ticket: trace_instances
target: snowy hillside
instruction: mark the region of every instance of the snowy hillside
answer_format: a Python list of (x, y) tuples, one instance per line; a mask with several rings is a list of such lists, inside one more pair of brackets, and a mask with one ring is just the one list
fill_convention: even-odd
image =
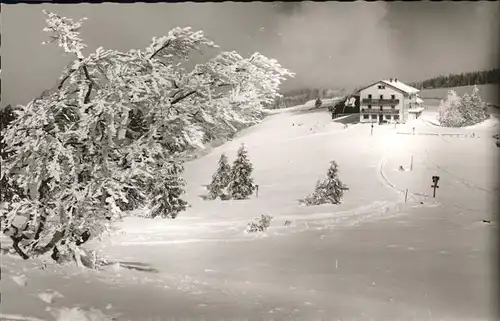
[[(321, 104), (320, 108), (327, 108), (333, 106), (343, 98), (344, 97), (338, 97), (321, 99), (322, 104)], [(315, 107), (315, 104), (316, 100), (315, 99), (307, 102), (304, 105), (310, 108), (313, 107)]]
[[(2, 259), (2, 316), (24, 315), (53, 321), (52, 311), (62, 307), (96, 308), (120, 320), (222, 319), (309, 320), (330, 319), (383, 320), (488, 319), (492, 273), (488, 259), (492, 249), (489, 236), (496, 231), (496, 224), (485, 224), (481, 220), (491, 220), (498, 191), (497, 178), (492, 174), (498, 163), (498, 149), (490, 135), (498, 129), (498, 122), (472, 128), (451, 129), (436, 127), (423, 118), (409, 124), (376, 126), (371, 137), (369, 125), (332, 123), (328, 112), (307, 113), (308, 105), (277, 111), (258, 125), (244, 130), (232, 141), (214, 149), (207, 155), (186, 164), (187, 201), (192, 205), (174, 220), (127, 218), (119, 225), (124, 230), (91, 245), (110, 260), (121, 262), (99, 272), (50, 266), (42, 271), (37, 262), (25, 262), (6, 254)], [(240, 201), (206, 201), (202, 199), (221, 153), (226, 153), (231, 163), (241, 143), (245, 144), (254, 168), (255, 183), (259, 185), (259, 196)], [(338, 162), (340, 178), (349, 188), (341, 205), (302, 206), (297, 201), (313, 191), (317, 180), (323, 178), (331, 160)], [(269, 214), (274, 217), (270, 229), (260, 234), (244, 234), (245, 225), (260, 214)], [(432, 198), (432, 175), (440, 175), (437, 198)], [(27, 283), (18, 281), (26, 275)], [(413, 158), (413, 171), (409, 170)]]

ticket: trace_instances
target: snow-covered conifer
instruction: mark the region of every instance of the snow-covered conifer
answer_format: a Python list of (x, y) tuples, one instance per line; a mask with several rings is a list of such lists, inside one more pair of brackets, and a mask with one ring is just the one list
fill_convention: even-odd
[(473, 89), (472, 93), (470, 96), (470, 104), (472, 111), (472, 120), (470, 124), (471, 125), (481, 122), (485, 120), (490, 117), (490, 115), (486, 105), (482, 100), (479, 93), (479, 89), (476, 84)]
[(459, 127), (464, 125), (465, 120), (460, 111), (460, 98), (454, 90), (449, 90), (447, 97), (441, 101), (438, 110), (439, 114), (438, 119), (442, 126), (449, 127)]
[(489, 112), (485, 103), (481, 99), (478, 87), (474, 86), (472, 93), (470, 95), (466, 93), (461, 97), (458, 96), (455, 91), (450, 90), (446, 99), (442, 101), (439, 107), (439, 120), (442, 125), (448, 127), (458, 127), (474, 125), (483, 121), (489, 117)]
[(151, 189), (152, 199), (150, 206), (151, 208), (151, 217), (174, 218), (178, 215), (178, 213), (185, 210), (188, 203), (180, 198), (184, 193), (185, 182), (182, 178), (181, 175), (184, 170), (183, 166), (179, 162), (171, 161), (167, 162), (158, 169), (157, 173), (166, 172), (160, 176), (165, 180), (155, 182)]
[(314, 192), (304, 199), (300, 201), (307, 205), (319, 205), (327, 203), (334, 204), (338, 204), (340, 203), (344, 193), (344, 191), (348, 190), (347, 186), (342, 183), (338, 177), (338, 166), (336, 162), (332, 161), (330, 166), (328, 170), (327, 177), (323, 180), (317, 182), (316, 187)]
[(255, 187), (253, 183), (252, 173), (253, 171), (253, 166), (248, 157), (248, 153), (244, 145), (242, 145), (238, 150), (236, 158), (232, 166), (231, 171), (229, 187), (228, 189), (231, 197), (238, 200), (245, 199), (252, 195)]
[(218, 167), (216, 171), (213, 175), (212, 180), (208, 187), (209, 195), (208, 194), (209, 199), (215, 199), (219, 197), (224, 197), (227, 193), (227, 188), (230, 182), (231, 166), (229, 165), (227, 156), (224, 154), (222, 154), (218, 162)]

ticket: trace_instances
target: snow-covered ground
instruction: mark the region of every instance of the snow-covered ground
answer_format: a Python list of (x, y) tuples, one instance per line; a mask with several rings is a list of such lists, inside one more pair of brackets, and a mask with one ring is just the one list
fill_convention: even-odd
[[(322, 105), (321, 103), (321, 108), (326, 108), (332, 106), (343, 98), (342, 96), (336, 96), (338, 97), (329, 98), (325, 98), (321, 99)], [(316, 98), (305, 103), (304, 105), (310, 108), (315, 108)]]
[[(369, 125), (332, 122), (328, 112), (307, 113), (308, 105), (275, 112), (259, 125), (244, 130), (232, 141), (214, 149), (207, 155), (186, 164), (187, 199), (192, 206), (173, 220), (127, 218), (120, 225), (122, 231), (91, 245), (111, 260), (121, 262), (98, 272), (50, 264), (42, 271), (39, 262), (23, 261), (7, 254), (2, 257), (2, 320), (30, 320), (13, 318), (20, 315), (46, 320), (55, 320), (52, 312), (62, 307), (89, 309), (94, 308), (120, 320), (199, 320), (206, 319), (229, 320), (331, 320), (491, 320), (495, 305), (490, 257), (496, 247), (491, 242), (497, 226), (493, 214), (499, 192), (496, 171), (499, 149), (491, 136), (498, 131), (498, 119), (471, 128), (455, 129), (440, 128), (432, 124), (433, 110), (425, 111), (423, 117), (409, 124), (376, 126), (371, 137)], [(246, 145), (254, 167), (254, 177), (260, 194), (244, 201), (205, 201), (201, 198), (223, 151), (233, 161), (241, 142)], [(348, 187), (343, 204), (309, 207), (299, 205), (298, 200), (313, 191), (316, 181), (325, 175), (331, 160), (338, 161), (341, 179)], [(261, 213), (274, 216), (270, 229), (262, 234), (244, 234), (246, 224)], [(436, 198), (432, 198), (432, 175), (441, 176)], [(489, 225), (481, 220), (493, 220)], [(413, 169), (409, 170), (413, 156)]]

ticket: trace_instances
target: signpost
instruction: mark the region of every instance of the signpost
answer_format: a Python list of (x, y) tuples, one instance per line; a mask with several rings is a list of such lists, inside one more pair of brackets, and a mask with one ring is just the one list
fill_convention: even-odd
[(435, 198), (436, 192), (436, 188), (439, 188), (439, 186), (437, 185), (440, 178), (439, 176), (432, 176), (433, 183), (434, 184), (430, 186), (433, 188), (433, 198)]

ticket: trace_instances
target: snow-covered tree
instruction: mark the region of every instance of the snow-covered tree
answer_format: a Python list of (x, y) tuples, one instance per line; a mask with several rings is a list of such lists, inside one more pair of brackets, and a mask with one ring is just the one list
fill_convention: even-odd
[(151, 209), (151, 217), (174, 218), (178, 215), (178, 213), (185, 210), (188, 203), (180, 198), (184, 193), (185, 182), (180, 175), (181, 175), (184, 170), (182, 165), (175, 161), (169, 161), (159, 167), (156, 173), (158, 173), (165, 179), (161, 181), (155, 181), (151, 189), (152, 200), (150, 205)]
[(490, 117), (490, 115), (486, 105), (482, 100), (479, 93), (479, 89), (476, 84), (473, 89), (472, 93), (470, 96), (470, 107), (472, 110), (472, 116), (471, 120), (470, 125), (478, 123), (483, 121)]
[(249, 196), (253, 194), (255, 187), (253, 183), (252, 173), (253, 171), (253, 166), (251, 162), (248, 157), (248, 153), (243, 144), (238, 150), (236, 158), (232, 166), (231, 170), (230, 181), (228, 189), (230, 196), (234, 199), (240, 200), (248, 198)]
[(475, 85), (471, 95), (466, 93), (461, 97), (458, 96), (455, 91), (450, 90), (446, 99), (441, 102), (439, 108), (439, 120), (442, 125), (448, 127), (458, 127), (474, 125), (483, 121), (489, 117), (489, 113), (486, 105), (481, 99), (478, 87)]
[[(3, 130), (15, 120), (15, 116), (14, 111), (11, 105), (7, 105), (6, 107), (0, 110), (0, 124), (2, 133), (0, 133), (0, 154), (2, 163), (8, 159), (12, 155), (12, 151), (7, 152), (7, 147), (3, 139)], [(12, 201), (15, 197), (23, 197), (22, 192), (18, 186), (14, 183), (10, 182), (7, 177), (3, 177), (0, 182), (1, 186), (0, 191), (0, 203)]]
[(2, 131), (4, 141), (11, 156), (2, 163), (1, 178), (19, 186), (27, 197), (9, 202), (7, 210), (2, 213), (2, 226), (13, 241), (16, 252), (25, 259), (49, 253), (70, 252), (79, 263), (80, 252), (78, 245), (106, 231), (109, 223), (122, 216), (124, 205), (130, 202), (131, 195), (144, 196), (144, 202), (152, 207), (152, 215), (173, 217), (186, 206), (180, 198), (183, 192), (182, 165), (185, 154), (202, 146), (209, 139), (257, 122), (262, 118), (263, 105), (279, 96), (278, 92), (280, 81), (294, 75), (274, 61), (257, 53), (246, 59), (235, 52), (223, 52), (207, 62), (188, 70), (185, 64), (191, 53), (218, 47), (200, 31), (193, 31), (189, 28), (175, 28), (162, 37), (155, 37), (145, 50), (132, 49), (127, 52), (99, 48), (84, 56), (85, 45), (78, 34), (84, 19), (76, 21), (47, 12), (47, 27), (43, 30), (51, 33), (49, 43), (55, 43), (74, 58), (55, 86), (27, 104), (16, 108), (16, 119)]
[(222, 154), (218, 162), (218, 167), (216, 171), (212, 176), (212, 180), (208, 187), (209, 194), (208, 198), (213, 200), (219, 197), (224, 197), (227, 193), (227, 188), (230, 182), (231, 166), (229, 165), (227, 156), (224, 154)]
[(441, 101), (438, 110), (439, 114), (438, 119), (441, 125), (447, 127), (459, 127), (464, 125), (465, 120), (460, 111), (460, 101), (461, 99), (454, 90), (449, 90), (446, 99)]
[(344, 191), (348, 190), (347, 186), (342, 183), (338, 177), (338, 166), (336, 162), (332, 161), (327, 173), (327, 177), (323, 180), (317, 182), (316, 186), (315, 191), (300, 202), (309, 205), (319, 205), (328, 203), (333, 204), (338, 204), (340, 203), (344, 193)]

